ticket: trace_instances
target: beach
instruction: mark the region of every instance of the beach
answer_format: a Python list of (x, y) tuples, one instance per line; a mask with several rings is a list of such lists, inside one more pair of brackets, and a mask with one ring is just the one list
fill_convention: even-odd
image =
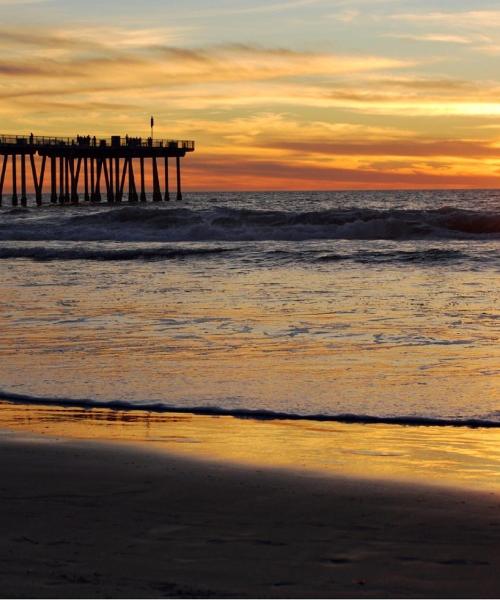
[[(341, 476), (303, 466), (295, 469), (274, 467), (272, 456), (246, 463), (235, 461), (228, 451), (226, 459), (210, 459), (203, 443), (193, 444), (189, 454), (165, 450), (166, 446), (124, 433), (121, 419), (95, 418), (95, 422), (106, 422), (107, 437), (97, 428), (97, 437), (113, 439), (108, 441), (72, 436), (74, 419), (41, 408), (29, 412), (25, 406), (13, 406), (10, 414), (26, 412), (25, 423), (8, 430), (2, 422), (1, 449), (1, 531), (2, 597), (443, 597), (497, 597), (500, 589), (500, 497), (499, 492), (403, 482), (394, 477)], [(207, 427), (199, 423), (200, 440), (208, 439)], [(189, 424), (192, 435), (197, 428), (196, 416)], [(84, 423), (88, 432), (92, 429), (92, 415)], [(370, 474), (370, 457), (366, 456), (365, 471)]]

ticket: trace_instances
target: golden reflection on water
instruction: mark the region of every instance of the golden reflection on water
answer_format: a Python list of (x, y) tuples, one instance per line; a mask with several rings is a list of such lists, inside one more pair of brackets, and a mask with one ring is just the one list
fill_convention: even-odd
[(258, 408), (298, 413), (453, 416), (493, 415), (499, 408), (500, 322), (497, 309), (499, 285), (497, 273), (432, 269), (355, 268), (314, 270), (299, 268), (252, 269), (211, 267), (204, 263), (187, 265), (180, 261), (166, 266), (162, 263), (118, 264), (57, 265), (26, 262), (7, 271), (0, 306), (0, 376), (5, 390), (38, 396), (143, 401), (163, 401), (168, 404)]
[(500, 492), (500, 429), (473, 429), (461, 427), (418, 427), (377, 424), (363, 425), (327, 422), (274, 420), (264, 421), (226, 417), (155, 413), (143, 411), (126, 411), (25, 405), (0, 402), (0, 429), (27, 432), (58, 438), (128, 442), (201, 460), (214, 460), (263, 467), (295, 469), (323, 474), (386, 479), (466, 488), (475, 490)]

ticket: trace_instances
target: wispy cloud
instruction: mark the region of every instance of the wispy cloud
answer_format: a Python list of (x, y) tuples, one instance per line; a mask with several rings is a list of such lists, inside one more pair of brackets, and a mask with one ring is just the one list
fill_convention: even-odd
[(18, 5), (37, 4), (49, 2), (52, 0), (0, 0), (0, 7), (3, 6), (14, 6)]
[(190, 14), (191, 17), (199, 18), (200, 17), (216, 17), (236, 15), (264, 14), (269, 13), (278, 13), (311, 6), (324, 4), (329, 2), (329, 0), (290, 0), (279, 2), (263, 2), (251, 4), (245, 1), (246, 6), (240, 6), (236, 3), (230, 7), (225, 7), (211, 6), (207, 8), (197, 10), (196, 13)]
[(153, 48), (157, 46), (173, 45), (193, 37), (197, 29), (193, 26), (181, 26), (138, 28), (131, 28), (111, 26), (80, 27), (69, 27), (64, 31), (58, 34), (59, 39), (64, 43), (73, 40), (78, 40), (77, 45), (85, 44), (100, 48), (115, 49), (130, 49)]
[[(25, 69), (27, 74), (37, 74), (72, 80), (85, 78), (92, 81), (94, 88), (100, 80), (105, 90), (112, 84), (122, 88), (168, 86), (191, 83), (264, 80), (321, 76), (326, 77), (399, 68), (409, 66), (413, 62), (379, 56), (347, 55), (312, 52), (301, 52), (283, 48), (269, 48), (252, 45), (230, 44), (189, 49), (163, 43), (172, 32), (164, 30), (133, 30), (125, 34), (115, 29), (109, 30), (107, 37), (86, 28), (70, 33), (56, 31), (32, 35), (26, 31), (0, 31), (0, 45), (17, 47), (11, 60), (4, 59), (4, 73), (21, 76)], [(71, 80), (64, 91), (71, 92)]]
[(225, 14), (243, 14), (260, 13), (279, 12), (312, 5), (324, 3), (324, 0), (290, 0), (285, 2), (265, 3), (258, 5), (243, 7), (236, 7), (219, 11)]
[(384, 37), (421, 42), (435, 42), (442, 43), (465, 44), (470, 44), (476, 41), (474, 38), (461, 35), (438, 33), (412, 34), (410, 33), (386, 33)]
[[(246, 189), (283, 189), (283, 187), (298, 189), (372, 189), (430, 187), (496, 187), (500, 180), (500, 176), (494, 172), (479, 173), (470, 168), (457, 171), (447, 163), (426, 161), (405, 163), (394, 161), (387, 161), (376, 163), (366, 163), (364, 167), (353, 168), (336, 166), (331, 164), (325, 165), (305, 161), (240, 159), (231, 157), (231, 183), (233, 188)], [(203, 161), (194, 155), (187, 164), (185, 170), (188, 180), (197, 182), (198, 189), (224, 189), (228, 184), (228, 159), (224, 157), (205, 157)]]
[(451, 11), (447, 12), (441, 11), (437, 11), (410, 13), (396, 13), (389, 16), (389, 19), (413, 23), (435, 23), (453, 28), (459, 27), (464, 28), (483, 28), (491, 29), (500, 26), (500, 10), (470, 10), (468, 11)]

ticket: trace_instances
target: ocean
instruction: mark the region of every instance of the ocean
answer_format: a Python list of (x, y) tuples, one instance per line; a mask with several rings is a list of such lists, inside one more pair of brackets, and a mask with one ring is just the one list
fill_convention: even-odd
[(0, 299), (0, 394), (5, 398), (35, 403), (43, 400), (89, 406), (115, 406), (127, 410), (142, 408), (277, 418), (500, 426), (500, 191), (392, 191), (230, 193), (189, 193), (182, 203), (54, 206), (15, 208), (5, 205), (0, 209), (0, 268), (2, 288)]

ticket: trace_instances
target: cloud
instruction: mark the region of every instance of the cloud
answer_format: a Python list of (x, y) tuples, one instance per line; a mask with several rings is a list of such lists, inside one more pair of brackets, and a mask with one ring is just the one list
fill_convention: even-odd
[(193, 26), (130, 28), (111, 26), (80, 27), (70, 27), (63, 32), (58, 32), (58, 37), (63, 43), (75, 40), (75, 45), (88, 47), (91, 45), (98, 48), (119, 50), (124, 49), (145, 49), (159, 46), (170, 45), (182, 42), (189, 36), (193, 36), (198, 29)]
[(26, 62), (9, 62), (0, 60), (0, 74), (5, 76), (20, 77), (42, 77), (52, 73), (51, 69), (46, 65), (32, 65)]
[(374, 156), (415, 158), (420, 157), (436, 157), (467, 158), (480, 159), (485, 158), (500, 159), (499, 148), (481, 141), (457, 140), (452, 139), (442, 140), (421, 140), (414, 138), (400, 140), (394, 139), (383, 141), (374, 141), (370, 142), (360, 139), (351, 139), (347, 141), (332, 140), (328, 141), (306, 141), (296, 142), (285, 140), (278, 141), (268, 140), (266, 144), (273, 147), (295, 151), (301, 153), (325, 154), (339, 156), (374, 157)]
[(469, 29), (472, 28), (497, 28), (500, 24), (500, 10), (474, 10), (470, 11), (456, 11), (444, 12), (436, 11), (417, 13), (398, 13), (390, 15), (388, 19), (403, 21), (413, 23), (436, 23), (453, 28), (460, 27)]
[(197, 10), (193, 17), (217, 17), (227, 15), (263, 14), (268, 13), (278, 13), (295, 9), (319, 4), (323, 4), (326, 0), (290, 0), (281, 2), (265, 2), (256, 5), (240, 7), (234, 6), (230, 8), (213, 8)]
[(57, 33), (51, 34), (40, 33), (36, 30), (28, 28), (23, 28), (22, 30), (10, 29), (4, 27), (0, 29), (0, 46), (7, 48), (11, 48), (17, 51), (19, 47), (26, 47), (27, 50), (33, 47), (74, 46), (75, 42), (65, 38)]
[(349, 8), (351, 9), (344, 9), (336, 13), (328, 15), (328, 18), (345, 23), (351, 23), (357, 19), (362, 13), (357, 9)]
[(460, 35), (437, 33), (418, 34), (402, 33), (390, 33), (388, 34), (384, 34), (384, 37), (388, 37), (412, 41), (423, 42), (449, 43), (455, 44), (470, 44), (474, 42), (473, 38)]
[(486, 54), (493, 56), (495, 56), (500, 55), (500, 44), (487, 44), (483, 45), (478, 45), (473, 49), (481, 53)]
[[(170, 90), (176, 86), (194, 86), (196, 90), (200, 85), (267, 81), (294, 80), (301, 78), (334, 78), (340, 76), (404, 68), (414, 63), (410, 61), (369, 55), (340, 55), (323, 52), (308, 52), (241, 44), (230, 44), (191, 48), (160, 43), (173, 33), (168, 29), (133, 29), (127, 33), (111, 28), (107, 35), (86, 29), (65, 31), (53, 30), (42, 34), (24, 30), (0, 30), (0, 45), (5, 49), (2, 70), (3, 75), (12, 79), (10, 83), (0, 82), (0, 97), (8, 97), (32, 95), (39, 89), (45, 96), (59, 89), (61, 94), (88, 93), (89, 82), (93, 91), (101, 88), (102, 92), (154, 89)], [(47, 79), (38, 88), (33, 78), (43, 76)]]
[[(405, 163), (400, 171), (401, 163), (375, 168), (346, 168), (288, 161), (239, 159), (233, 157), (201, 158), (195, 154), (185, 163), (184, 172), (186, 181), (197, 182), (191, 189), (259, 189), (263, 190), (276, 189), (354, 189), (427, 188), (446, 187), (450, 188), (485, 187), (497, 187), (500, 183), (500, 174), (496, 173), (455, 172), (444, 164), (437, 164), (434, 171), (425, 163), (413, 164)], [(390, 166), (397, 167), (391, 170)]]
[(448, 77), (427, 77), (401, 76), (391, 75), (390, 77), (382, 78), (375, 76), (371, 78), (371, 84), (377, 88), (397, 90), (407, 89), (415, 93), (425, 92), (427, 94), (430, 92), (438, 92), (442, 98), (443, 93), (450, 94), (459, 94), (462, 98), (464, 94), (471, 93), (477, 95), (478, 87), (477, 83), (467, 80)]
[(46, 30), (42, 33), (39, 28), (26, 27), (21, 29), (0, 28), (0, 46), (5, 47), (12, 47), (19, 51), (23, 46), (31, 52), (34, 46), (43, 51), (47, 49), (62, 51), (81, 52), (94, 55), (100, 52), (113, 53), (128, 50), (136, 50), (152, 48), (180, 42), (196, 31), (196, 27), (166, 27), (130, 28), (111, 26), (101, 26), (95, 25), (91, 27), (69, 25), (63, 29)]
[(37, 4), (49, 2), (51, 0), (0, 0), (0, 7), (3, 6), (13, 6), (31, 4)]

